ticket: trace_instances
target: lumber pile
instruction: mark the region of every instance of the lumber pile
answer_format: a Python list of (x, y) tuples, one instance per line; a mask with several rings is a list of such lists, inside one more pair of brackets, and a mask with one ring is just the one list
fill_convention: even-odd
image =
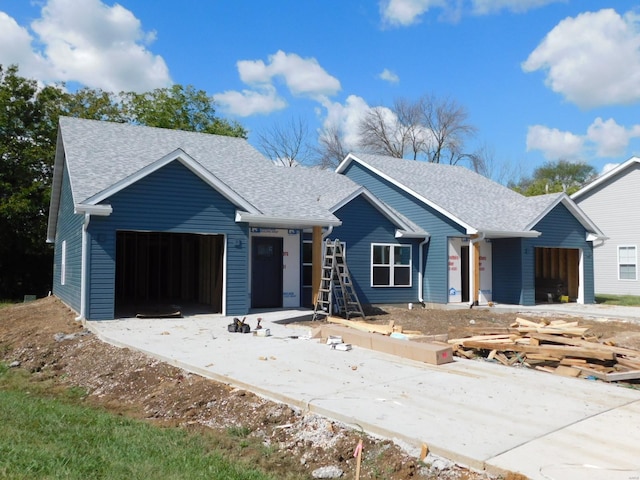
[(520, 317), (509, 328), (483, 327), (469, 327), (467, 336), (448, 340), (455, 355), (467, 358), (485, 357), (508, 366), (519, 365), (564, 376), (597, 378), (608, 382), (636, 380), (640, 379), (640, 351), (619, 347), (609, 342), (601, 342), (596, 338), (589, 335), (588, 328), (579, 326), (576, 321), (568, 322), (561, 320), (534, 322)]

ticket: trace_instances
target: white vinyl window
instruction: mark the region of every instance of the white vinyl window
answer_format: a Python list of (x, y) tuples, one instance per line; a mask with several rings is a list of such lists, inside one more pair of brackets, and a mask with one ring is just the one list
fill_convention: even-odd
[(61, 257), (60, 278), (60, 283), (61, 285), (65, 285), (66, 281), (66, 241), (65, 239), (62, 243), (61, 250)]
[(377, 287), (385, 286), (404, 287), (411, 287), (412, 255), (412, 249), (410, 245), (376, 244), (372, 244), (371, 265), (371, 272), (372, 286)]
[(620, 280), (637, 280), (637, 255), (636, 246), (618, 246), (618, 275)]

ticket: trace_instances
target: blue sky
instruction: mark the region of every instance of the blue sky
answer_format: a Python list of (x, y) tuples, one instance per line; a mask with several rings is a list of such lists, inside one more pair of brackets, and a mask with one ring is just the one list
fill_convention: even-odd
[(493, 176), (527, 174), (545, 161), (558, 159), (585, 160), (600, 171), (640, 153), (640, 6), (635, 1), (555, 0), (312, 0), (305, 1), (219, 0), (123, 0), (117, 3), (106, 0), (0, 0), (0, 65), (19, 64), (21, 75), (45, 82), (65, 81), (70, 88), (80, 85), (112, 91), (144, 91), (177, 83), (196, 86), (214, 97), (220, 115), (241, 122), (250, 132), (249, 141), (257, 146), (257, 134), (271, 126), (304, 117), (312, 136), (330, 124), (341, 127), (348, 147), (354, 137), (359, 119), (371, 108), (391, 105), (396, 98), (416, 99), (425, 94), (451, 98), (468, 109), (469, 122), (479, 129), (468, 150), (483, 146), (493, 153)]

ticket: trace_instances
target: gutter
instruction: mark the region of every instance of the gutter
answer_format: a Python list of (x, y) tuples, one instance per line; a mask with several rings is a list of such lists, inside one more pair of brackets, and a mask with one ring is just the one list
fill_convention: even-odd
[(343, 224), (340, 220), (299, 218), (288, 218), (267, 216), (258, 214), (253, 214), (246, 212), (236, 211), (235, 220), (237, 222), (246, 222), (255, 225), (259, 225), (271, 227), (290, 228), (303, 228), (314, 227), (319, 225), (330, 226), (339, 226)]
[(86, 308), (87, 272), (88, 241), (87, 229), (90, 222), (91, 215), (88, 212), (84, 214), (84, 219), (82, 227), (81, 254), (81, 265), (80, 288), (80, 310), (79, 315), (74, 319), (77, 321), (82, 321), (86, 320)]

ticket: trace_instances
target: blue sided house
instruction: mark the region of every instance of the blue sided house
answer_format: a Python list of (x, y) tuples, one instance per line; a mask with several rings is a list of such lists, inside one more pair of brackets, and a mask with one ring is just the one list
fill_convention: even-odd
[(565, 194), (526, 198), (464, 168), (350, 153), (335, 172), (311, 168), (276, 166), (242, 139), (206, 134), (63, 117), (60, 121), (49, 214), (48, 241), (55, 244), (53, 293), (79, 314), (80, 319), (101, 320), (159, 311), (168, 306), (232, 316), (246, 315), (252, 310), (312, 306), (321, 274), (323, 240), (340, 239), (357, 294), (362, 304), (420, 302), (428, 304), (501, 302), (526, 305), (560, 295), (584, 303), (594, 302), (592, 241), (603, 235)]
[[(115, 123), (61, 117), (54, 165), (47, 240), (55, 244), (53, 293), (85, 319), (97, 320), (170, 310), (172, 305), (228, 315), (245, 315), (252, 309), (300, 307), (311, 304), (312, 276), (320, 277), (320, 265), (306, 258), (313, 248), (321, 253), (322, 237), (343, 223), (337, 214), (343, 211), (353, 217), (366, 210), (366, 222), (372, 224), (379, 242), (393, 243), (395, 234), (424, 237), (425, 233), (342, 174), (314, 169), (277, 167), (243, 139)], [(356, 240), (360, 232), (352, 240), (354, 260), (361, 245)], [(312, 232), (312, 243), (305, 242), (305, 231)], [(412, 297), (407, 291), (401, 301)]]
[[(576, 301), (582, 303), (594, 303), (593, 241), (605, 236), (565, 193), (525, 197), (463, 167), (414, 161), (367, 154), (349, 154), (336, 170), (365, 188), (381, 202), (398, 212), (427, 233), (428, 237), (417, 245), (418, 252), (398, 248), (399, 242), (393, 243), (390, 252), (380, 240), (372, 240), (370, 263), (371, 292), (367, 292), (367, 299), (374, 302), (385, 301), (388, 295), (399, 301), (404, 301), (402, 293), (388, 293), (418, 284), (415, 301), (433, 304), (468, 302), (472, 304), (495, 302), (526, 305), (532, 305), (539, 301)], [(417, 283), (412, 283), (403, 272), (396, 278), (397, 268), (404, 268), (408, 261), (413, 269), (417, 261)], [(375, 269), (381, 263), (391, 270), (383, 287), (376, 278)], [(346, 219), (340, 229), (350, 228)]]

